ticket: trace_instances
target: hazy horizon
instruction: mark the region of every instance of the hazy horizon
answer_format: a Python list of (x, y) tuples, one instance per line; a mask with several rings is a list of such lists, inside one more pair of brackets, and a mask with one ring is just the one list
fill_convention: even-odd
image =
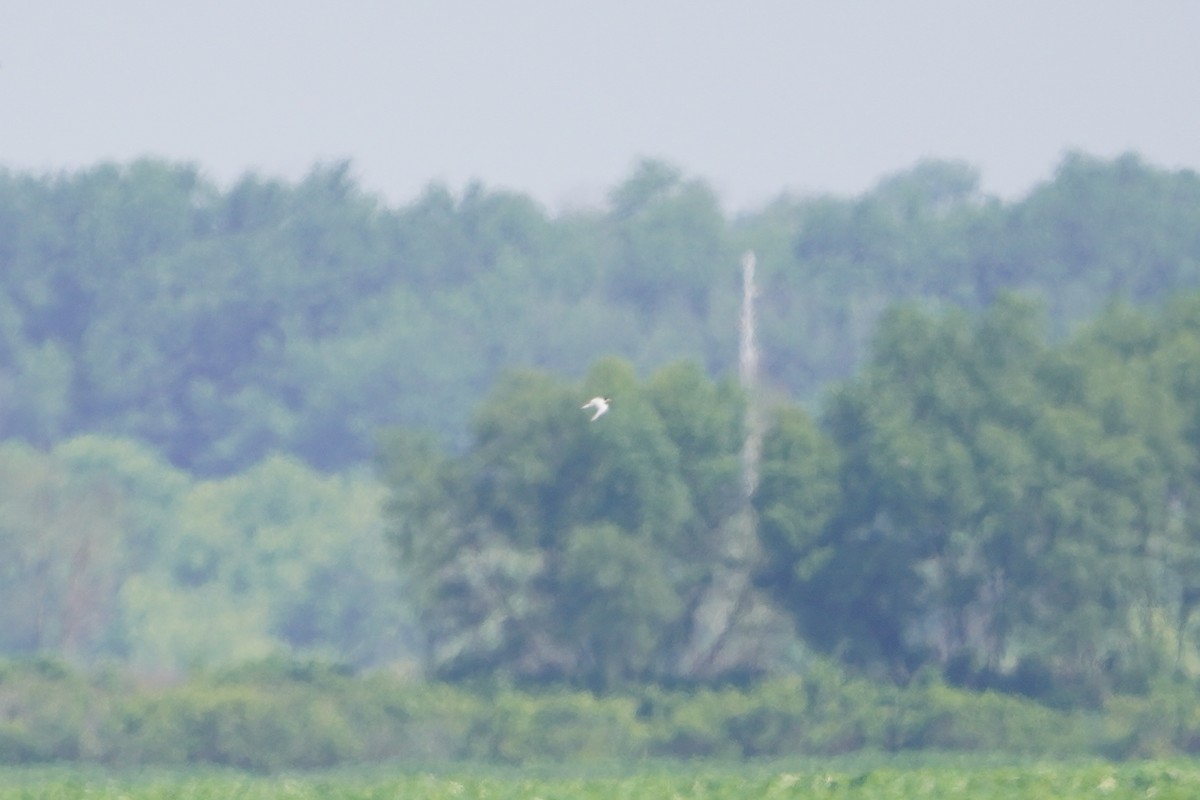
[(596, 203), (643, 158), (662, 159), (711, 184), (728, 208), (754, 208), (783, 193), (857, 193), (925, 158), (961, 160), (979, 169), (983, 191), (1011, 198), (1048, 178), (1067, 151), (1107, 157), (1130, 151), (1163, 168), (1200, 168), (1200, 111), (1189, 90), (1200, 70), (1200, 5), (1176, 0), (1133, 6), (1115, 2), (1018, 2), (984, 6), (946, 2), (817, 4), (767, 0), (740, 5), (682, 0), (488, 4), (459, 0), (435, 4), (301, 0), (282, 13), (272, 3), (223, 0), (186, 8), (143, 0), (118, 0), (100, 7), (75, 0), (18, 3), (0, 16), (0, 167), (48, 173), (147, 156), (193, 163), (222, 185), (248, 172), (295, 181), (319, 163), (348, 160), (364, 189), (403, 204), (437, 181), (457, 190), (471, 183), (526, 193), (551, 208)]

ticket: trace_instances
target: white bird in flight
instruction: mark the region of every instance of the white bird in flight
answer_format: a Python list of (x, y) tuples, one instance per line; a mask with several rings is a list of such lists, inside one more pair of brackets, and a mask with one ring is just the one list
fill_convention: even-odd
[(580, 408), (586, 410), (590, 408), (596, 410), (590, 421), (594, 421), (608, 411), (609, 405), (612, 401), (611, 399), (597, 396), (592, 399)]

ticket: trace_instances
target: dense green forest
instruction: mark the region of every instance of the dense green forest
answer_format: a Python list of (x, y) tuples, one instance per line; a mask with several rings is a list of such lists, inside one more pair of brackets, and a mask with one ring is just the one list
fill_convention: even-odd
[[(1151, 167), (1132, 154), (1107, 161), (1075, 154), (1025, 197), (1007, 202), (981, 194), (977, 173), (961, 163), (925, 161), (856, 197), (788, 197), (731, 219), (710, 186), (660, 161), (640, 163), (599, 208), (550, 213), (520, 194), (433, 186), (409, 205), (391, 209), (358, 187), (347, 164), (320, 167), (294, 185), (250, 175), (223, 189), (195, 167), (147, 160), (56, 175), (0, 174), (0, 654), (45, 653), (165, 675), (283, 653), (366, 667), (405, 664), (451, 680), (497, 679), (598, 689), (737, 681), (802, 672), (817, 653), (879, 679), (905, 682), (931, 672), (956, 685), (1019, 692), (1057, 705), (1092, 705), (1200, 671), (1200, 520), (1200, 175)], [(737, 382), (740, 253), (758, 253), (763, 388), (750, 399)], [(760, 402), (767, 420), (759, 487), (748, 507), (740, 491), (746, 407)], [(592, 425), (578, 408), (584, 398), (614, 396), (614, 410)]]
[[(1200, 499), (1200, 295), (1188, 295), (1150, 316), (1118, 303), (1060, 344), (1047, 343), (1046, 322), (1032, 301), (1004, 294), (979, 314), (898, 307), (882, 316), (866, 362), (855, 377), (833, 386), (818, 418), (788, 403), (772, 411), (754, 500), (759, 549), (738, 555), (728, 549), (746, 515), (738, 494), (744, 398), (734, 383), (710, 381), (695, 365), (667, 365), (639, 383), (627, 362), (601, 361), (579, 386), (543, 373), (513, 374), (492, 393), (475, 421), (473, 445), (459, 456), (444, 455), (420, 437), (396, 434), (388, 444), (391, 534), (413, 576), (410, 588), (430, 640), (433, 667), (448, 678), (503, 672), (518, 680), (568, 680), (607, 690), (626, 683), (710, 680), (803, 670), (804, 652), (819, 650), (882, 678), (905, 681), (927, 668), (960, 685), (1009, 689), (1067, 706), (1098, 704), (1114, 692), (1144, 691), (1159, 677), (1197, 674), (1200, 663), (1194, 612), (1200, 599), (1200, 526), (1191, 510)], [(580, 424), (572, 399), (609, 386), (621, 404), (596, 424)]]
[(886, 179), (862, 197), (781, 198), (756, 213), (728, 219), (711, 187), (657, 161), (640, 164), (599, 209), (550, 215), (527, 197), (473, 186), (457, 196), (436, 185), (409, 205), (391, 210), (359, 188), (346, 165), (321, 167), (295, 186), (250, 175), (222, 191), (192, 166), (146, 161), (46, 176), (0, 173), (0, 435), (44, 447), (85, 432), (135, 438), (194, 475), (228, 475), (256, 464), (271, 452), (286, 452), (326, 472), (359, 465), (372, 458), (379, 429), (394, 425), (431, 430), (452, 447), (465, 446), (469, 415), (507, 367), (528, 366), (577, 379), (600, 357), (619, 354), (644, 372), (678, 359), (693, 359), (714, 377), (730, 373), (737, 353), (738, 257), (747, 248), (758, 252), (762, 293), (760, 336), (766, 377), (784, 395), (811, 404), (827, 384), (854, 374), (881, 311), (905, 299), (933, 300), (979, 311), (1007, 288), (1041, 295), (1058, 334), (1098, 312), (1115, 294), (1148, 303), (1198, 285), (1200, 181), (1194, 173), (1160, 171), (1130, 156), (1107, 162), (1076, 155), (1064, 160), (1054, 178), (1012, 204), (984, 197), (970, 167), (933, 161)]

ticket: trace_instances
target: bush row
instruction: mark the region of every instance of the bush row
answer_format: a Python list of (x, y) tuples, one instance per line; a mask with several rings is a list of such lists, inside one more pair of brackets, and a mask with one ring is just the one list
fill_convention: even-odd
[(805, 675), (770, 680), (753, 686), (686, 690), (643, 687), (602, 697), (568, 690), (525, 691), (495, 686), (470, 689), (379, 674), (355, 676), (317, 664), (268, 663), (166, 685), (146, 685), (119, 674), (84, 675), (51, 661), (0, 663), (0, 763), (86, 762), (117, 766), (210, 764), (257, 771), (323, 768), (355, 763), (472, 760), (510, 763), (658, 758), (743, 758), (833, 754), (867, 750), (926, 750), (1122, 757), (1200, 752), (1200, 699), (1190, 686), (1165, 686), (1146, 696), (1114, 698), (1103, 712), (1067, 713), (1003, 694), (963, 692), (932, 680), (898, 688), (850, 678), (836, 668), (818, 663)]

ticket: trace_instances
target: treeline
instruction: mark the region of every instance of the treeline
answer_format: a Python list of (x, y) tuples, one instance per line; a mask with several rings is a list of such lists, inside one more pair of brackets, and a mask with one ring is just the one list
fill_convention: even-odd
[(384, 543), (379, 509), (383, 494), (372, 476), (324, 476), (292, 458), (274, 456), (236, 476), (201, 480), (172, 467), (146, 446), (123, 439), (81, 435), (44, 452), (14, 441), (0, 444), (0, 654), (55, 654), (80, 665), (120, 664), (140, 674), (175, 680), (186, 671), (284, 653), (362, 667), (418, 658), (421, 648), (395, 565)]
[[(296, 185), (249, 176), (221, 190), (192, 167), (147, 160), (46, 177), (0, 172), (0, 653), (55, 653), (89, 665), (110, 661), (164, 674), (283, 652), (367, 666), (417, 657), (444, 679), (503, 674), (515, 681), (617, 691), (632, 685), (740, 681), (798, 671), (814, 649), (894, 681), (932, 670), (957, 686), (1005, 688), (1064, 705), (1097, 703), (1200, 668), (1196, 643), (1197, 390), (1200, 265), (1200, 176), (1151, 168), (1133, 155), (1107, 161), (1074, 155), (1029, 196), (1009, 204), (980, 195), (975, 172), (957, 163), (925, 162), (858, 197), (782, 198), (757, 212), (727, 219), (710, 187), (660, 162), (641, 163), (600, 208), (551, 215), (524, 196), (472, 187), (458, 196), (438, 187), (394, 210), (361, 191), (344, 165), (320, 168)], [(739, 491), (746, 399), (735, 383), (740, 253), (758, 252), (765, 403), (771, 407), (757, 494), (748, 508)], [(578, 405), (596, 393), (616, 397), (611, 413), (589, 425)], [(383, 487), (366, 474), (382, 443)]]
[[(437, 675), (452, 679), (500, 675), (531, 684), (564, 682), (608, 692), (629, 684), (740, 680), (802, 670), (803, 654), (815, 648), (879, 678), (903, 682), (930, 668), (952, 684), (1018, 692), (1054, 705), (1097, 707), (1115, 694), (1142, 694), (1163, 678), (1200, 673), (1196, 613), (1200, 598), (1200, 295), (1192, 294), (1151, 315), (1118, 303), (1067, 339), (1052, 342), (1035, 303), (1004, 295), (979, 315), (901, 306), (884, 314), (861, 373), (832, 388), (817, 418), (793, 404), (778, 404), (769, 414), (753, 508), (757, 535), (740, 492), (746, 399), (734, 383), (711, 381), (697, 366), (673, 365), (639, 381), (629, 363), (600, 361), (579, 385), (544, 373), (515, 373), (488, 397), (475, 421), (471, 446), (455, 456), (409, 434), (394, 436), (388, 448), (391, 536), (400, 553)], [(603, 392), (614, 398), (612, 411), (588, 423), (575, 400)]]
[(385, 763), (428, 766), (447, 761), (523, 764), (610, 763), (652, 759), (817, 757), (859, 752), (899, 753), (917, 750), (985, 753), (990, 757), (1004, 756), (1136, 758), (1193, 755), (1200, 749), (1200, 705), (1194, 692), (1170, 686), (1149, 699), (1125, 699), (1102, 712), (1068, 713), (1002, 694), (965, 692), (928, 679), (900, 689), (851, 678), (826, 663), (814, 660), (804, 674), (764, 682), (751, 689), (727, 687), (688, 692), (651, 687), (601, 697), (571, 689), (532, 693), (498, 685), (473, 691), (443, 683), (417, 683), (380, 673), (358, 678), (321, 664), (265, 661), (192, 676), (187, 682), (168, 686), (142, 685), (111, 673), (83, 676), (53, 661), (0, 662), (0, 764), (89, 763), (114, 768), (215, 766), (268, 773)]
[(250, 175), (223, 190), (191, 166), (146, 160), (51, 176), (0, 172), (0, 436), (48, 446), (78, 434), (99, 433), (144, 441), (175, 466), (200, 474), (232, 474), (281, 451), (328, 471), (369, 461), (381, 426), (398, 425), (432, 430), (453, 447), (465, 443), (468, 416), (505, 368), (524, 364), (576, 379), (603, 355), (620, 355), (644, 372), (678, 359), (691, 359), (716, 376), (731, 372), (736, 354), (738, 255), (756, 249), (763, 283), (760, 333), (767, 379), (790, 396), (812, 402), (827, 383), (853, 374), (880, 312), (900, 299), (932, 298), (978, 311), (1007, 288), (1043, 295), (1058, 333), (1095, 313), (1115, 294), (1151, 302), (1200, 283), (1200, 179), (1192, 172), (1163, 172), (1129, 155), (1109, 162), (1076, 155), (1065, 159), (1054, 177), (1013, 204), (984, 197), (974, 170), (959, 163), (925, 162), (858, 197), (782, 198), (754, 213), (728, 219), (711, 187), (661, 162), (644, 162), (612, 190), (605, 207), (551, 215), (525, 196), (473, 186), (458, 196), (436, 185), (409, 205), (390, 209), (358, 187), (346, 165), (323, 166), (295, 185)]

